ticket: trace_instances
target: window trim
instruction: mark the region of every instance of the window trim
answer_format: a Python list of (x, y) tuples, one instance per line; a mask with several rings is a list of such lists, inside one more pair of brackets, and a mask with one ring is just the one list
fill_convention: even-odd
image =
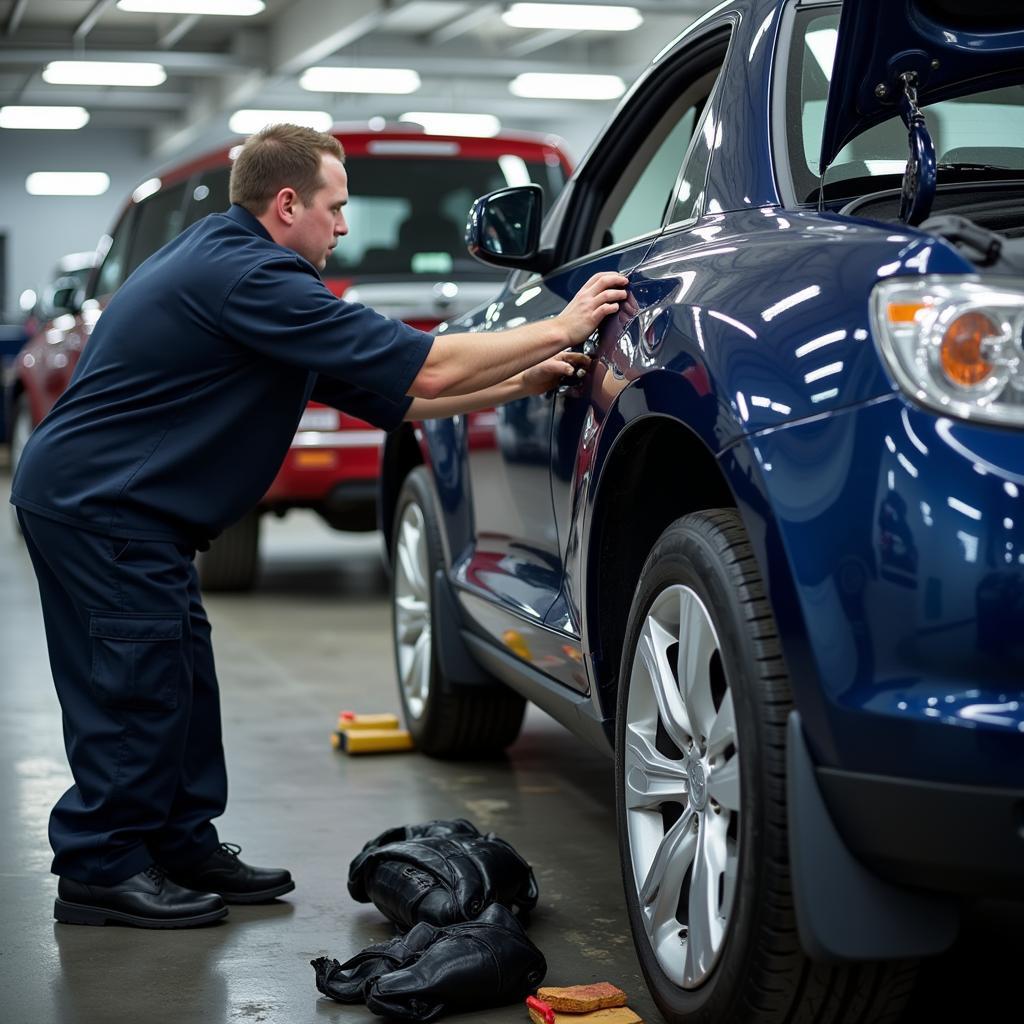
[(672, 190), (672, 201), (664, 213), (662, 231), (672, 230), (694, 224), (704, 215), (704, 204), (713, 151), (709, 155), (701, 186), (702, 199), (697, 210), (691, 217), (678, 220), (668, 220), (675, 205), (675, 197), (684, 178), (694, 148), (702, 135), (706, 119), (710, 116), (722, 87), (723, 73), (727, 65), (732, 47), (733, 34), (725, 57), (710, 91), (704, 103), (704, 107), (698, 120)]
[[(574, 196), (563, 217), (556, 249), (556, 266), (542, 276), (547, 277), (593, 257), (635, 245), (647, 238), (655, 238), (665, 230), (666, 211), (660, 225), (651, 231), (630, 239), (624, 239), (602, 249), (578, 251), (585, 248), (585, 239), (592, 238), (600, 211), (610, 192), (609, 179), (614, 182), (628, 164), (633, 144), (656, 124), (673, 103), (680, 77), (686, 81), (686, 88), (717, 68), (718, 78), (705, 106), (706, 111), (728, 64), (736, 34), (738, 15), (730, 10), (705, 27), (700, 36), (687, 40), (683, 50), (665, 59), (665, 66), (658, 65), (652, 72), (657, 80), (641, 88), (619, 112), (602, 140), (617, 152), (626, 151), (626, 158), (618, 162), (615, 172), (606, 171), (607, 156), (599, 157), (596, 145), (582, 170), (582, 176), (574, 181)], [(655, 116), (637, 116), (650, 102), (652, 95), (667, 94), (668, 102), (657, 103), (660, 113)], [(679, 170), (685, 168), (689, 147)], [(567, 259), (566, 252), (575, 253)]]

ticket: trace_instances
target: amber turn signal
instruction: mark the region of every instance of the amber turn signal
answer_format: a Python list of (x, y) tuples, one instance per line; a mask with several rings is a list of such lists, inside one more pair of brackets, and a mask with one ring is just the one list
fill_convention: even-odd
[(950, 381), (962, 387), (972, 387), (983, 381), (993, 369), (993, 364), (983, 355), (983, 343), (990, 338), (998, 338), (1002, 333), (1000, 327), (988, 315), (975, 311), (970, 311), (959, 316), (951, 322), (944, 333), (940, 347), (940, 358), (943, 371)]

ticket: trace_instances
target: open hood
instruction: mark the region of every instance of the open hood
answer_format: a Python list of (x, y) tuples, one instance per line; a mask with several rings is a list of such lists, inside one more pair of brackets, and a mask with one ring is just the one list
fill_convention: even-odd
[(1024, 0), (847, 0), (843, 5), (825, 118), (820, 163), (822, 173), (848, 141), (874, 125), (902, 114), (910, 129), (908, 117), (903, 109), (907, 82), (916, 90), (915, 106), (1024, 81)]

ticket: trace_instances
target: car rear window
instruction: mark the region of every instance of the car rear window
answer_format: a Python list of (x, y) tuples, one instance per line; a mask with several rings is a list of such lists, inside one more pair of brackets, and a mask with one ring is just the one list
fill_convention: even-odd
[(464, 241), (464, 227), (473, 200), (495, 189), (531, 182), (539, 183), (545, 194), (545, 208), (549, 208), (566, 177), (555, 157), (550, 163), (509, 154), (494, 158), (466, 158), (384, 155), (346, 157), (350, 199), (345, 211), (350, 233), (338, 244), (324, 272), (324, 277), (379, 276), (398, 278), (443, 275), (464, 279), (501, 280), (507, 272), (486, 266), (469, 256)]

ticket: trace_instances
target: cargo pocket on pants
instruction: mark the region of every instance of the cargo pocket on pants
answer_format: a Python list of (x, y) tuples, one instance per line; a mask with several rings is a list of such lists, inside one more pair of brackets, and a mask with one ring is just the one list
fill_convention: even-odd
[(95, 695), (103, 705), (111, 708), (141, 710), (173, 710), (178, 704), (179, 683), (182, 672), (182, 618), (163, 615), (115, 615), (94, 613), (89, 616), (92, 653), (91, 680)]

